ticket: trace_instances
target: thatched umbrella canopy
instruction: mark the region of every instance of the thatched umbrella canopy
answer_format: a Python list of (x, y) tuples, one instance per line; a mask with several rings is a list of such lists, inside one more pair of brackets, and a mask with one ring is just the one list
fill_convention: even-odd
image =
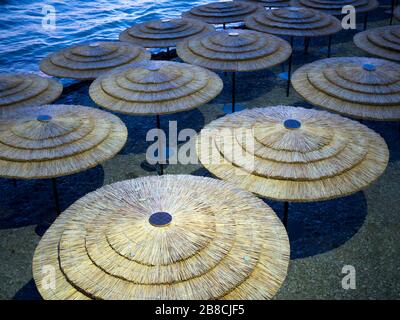
[(379, 7), (379, 2), (376, 0), (291, 0), (291, 5), (296, 6), (300, 6), (318, 10), (328, 14), (334, 15), (338, 15), (338, 16), (342, 15), (342, 8), (347, 5), (351, 5), (356, 9), (356, 13), (366, 13), (374, 10)]
[(354, 40), (355, 45), (366, 52), (372, 55), (395, 61), (400, 61), (400, 25), (390, 26), (380, 27), (361, 32), (355, 35)]
[(0, 113), (4, 112), (5, 108), (30, 106), (48, 104), (58, 99), (63, 90), (63, 85), (54, 79), (41, 77), (37, 75), (24, 73), (0, 73)]
[(113, 42), (99, 42), (69, 47), (51, 54), (42, 60), (40, 64), (40, 69), (47, 74), (62, 78), (69, 78), (81, 80), (92, 80), (105, 73), (117, 67), (140, 61), (149, 60), (151, 56), (144, 48), (124, 42), (115, 41)]
[(355, 118), (369, 120), (394, 121), (400, 120), (400, 65), (392, 62), (381, 59), (357, 57), (346, 57), (344, 58), (333, 58), (320, 60), (304, 66), (298, 69), (293, 75), (292, 80), (292, 84), (295, 90), (307, 101), (322, 108)]
[(277, 106), (242, 111), (213, 121), (202, 130), (197, 140), (197, 153), (202, 164), (215, 175), (242, 188), (267, 198), (283, 201), (305, 202), (326, 200), (346, 196), (364, 189), (379, 177), (384, 171), (388, 162), (389, 152), (384, 139), (367, 127), (357, 122), (331, 113), (297, 107)]
[(127, 129), (119, 118), (109, 113), (94, 108), (72, 105), (47, 105), (41, 106), (19, 108), (3, 115), (0, 120), (0, 177), (20, 179), (32, 179), (53, 178), (68, 175), (89, 169), (116, 155), (124, 145), (127, 139)]
[(182, 41), (177, 47), (177, 53), (180, 58), (186, 62), (210, 69), (215, 70), (237, 72), (250, 71), (254, 71), (272, 67), (281, 63), (289, 58), (292, 51), (288, 42), (275, 36), (249, 30), (224, 30), (212, 32), (202, 37), (197, 37)]
[(133, 26), (123, 31), (120, 35), (120, 40), (125, 41), (148, 48), (164, 48), (175, 47), (179, 41), (187, 38), (204, 34), (216, 30), (213, 26), (198, 20), (192, 19), (173, 19), (169, 20), (154, 20), (136, 24)]
[[(202, 177), (180, 175), (144, 177), (108, 185), (83, 197), (63, 213), (41, 239), (33, 257), (33, 275), (39, 291), (44, 299), (133, 299), (137, 300), (216, 299), (268, 299), (273, 297), (286, 277), (289, 259), (289, 245), (286, 231), (271, 208), (251, 194), (218, 180)], [(57, 285), (53, 288), (43, 286), (46, 266), (52, 266), (56, 272)]]
[(183, 18), (188, 18), (200, 20), (207, 23), (214, 24), (222, 24), (238, 22), (242, 22), (244, 18), (248, 16), (264, 10), (263, 5), (255, 4), (247, 2), (221, 1), (223, 2), (214, 2), (194, 7), (190, 10), (182, 14)]
[(233, 0), (236, 1), (246, 2), (263, 5), (264, 7), (275, 8), (282, 7), (286, 7), (290, 5), (290, 0)]
[(259, 14), (250, 16), (245, 19), (245, 25), (249, 28), (258, 31), (272, 34), (299, 37), (311, 37), (326, 36), (334, 34), (338, 32), (342, 29), (341, 23), (337, 18), (319, 11), (307, 8), (297, 7), (290, 7), (274, 10), (269, 10)]
[(213, 70), (228, 71), (232, 72), (232, 112), (235, 112), (235, 102), (236, 72), (251, 71), (259, 70), (275, 66), (287, 60), (291, 55), (292, 49), (289, 43), (282, 39), (275, 36), (250, 30), (224, 30), (209, 33), (202, 37), (197, 37), (183, 41), (177, 45), (177, 54), (183, 61), (204, 67)]
[(113, 111), (133, 115), (154, 115), (167, 114), (190, 110), (198, 107), (208, 102), (217, 96), (221, 92), (223, 85), (221, 79), (214, 73), (208, 70), (195, 66), (183, 63), (163, 61), (150, 61), (139, 63), (117, 69), (95, 80), (90, 87), (89, 92), (91, 98), (100, 106)]

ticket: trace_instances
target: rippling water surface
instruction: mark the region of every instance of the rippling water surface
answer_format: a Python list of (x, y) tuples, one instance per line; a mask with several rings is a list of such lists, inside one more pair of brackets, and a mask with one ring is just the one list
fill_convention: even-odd
[[(16, 0), (6, 1), (0, 0), (0, 72), (23, 71), (39, 72), (38, 64), (41, 59), (49, 53), (69, 45), (95, 40), (117, 40), (120, 32), (133, 24), (153, 19), (179, 17), (181, 13), (197, 5), (212, 1), (202, 0), (101, 0), (94, 1), (72, 0), (57, 1), (43, 0)], [(47, 24), (49, 20), (45, 18), (45, 14), (50, 12), (48, 5), (55, 7), (55, 29), (50, 29)]]

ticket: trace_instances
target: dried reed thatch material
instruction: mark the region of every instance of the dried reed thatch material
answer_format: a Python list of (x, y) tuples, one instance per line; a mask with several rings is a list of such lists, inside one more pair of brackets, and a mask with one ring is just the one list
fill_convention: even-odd
[(390, 121), (400, 120), (400, 65), (396, 63), (381, 59), (357, 57), (347, 57), (343, 58), (333, 58), (320, 60), (303, 66), (294, 73), (292, 79), (292, 84), (294, 88), (304, 99), (313, 104), (328, 110), (359, 119)]
[(99, 42), (69, 47), (51, 54), (41, 61), (40, 68), (44, 73), (61, 78), (69, 78), (81, 80), (92, 80), (114, 68), (129, 64), (134, 62), (138, 62), (150, 59), (151, 55), (144, 48), (123, 42), (116, 41), (114, 42)]
[(177, 62), (159, 61), (151, 61), (143, 63), (139, 63), (117, 69), (95, 80), (90, 87), (89, 92), (91, 98), (99, 105), (107, 109), (117, 112), (133, 115), (158, 115), (186, 111), (200, 106), (208, 102), (217, 96), (221, 91), (223, 87), (222, 80), (214, 73), (210, 71), (199, 67)]
[(247, 2), (262, 5), (265, 7), (275, 8), (282, 7), (286, 7), (290, 5), (290, 0), (233, 0), (236, 1)]
[[(270, 207), (250, 193), (236, 188), (222, 181), (203, 177), (179, 175), (165, 175), (139, 178), (108, 185), (81, 198), (61, 215), (43, 237), (35, 252), (33, 260), (33, 275), (39, 291), (44, 299), (243, 299), (268, 299), (274, 296), (286, 277), (289, 259), (289, 244), (285, 229)], [(43, 286), (46, 265), (56, 269), (57, 283), (54, 289)]]
[(217, 70), (238, 72), (243, 71), (253, 71), (272, 67), (285, 61), (290, 57), (292, 50), (290, 44), (286, 41), (275, 36), (249, 30), (224, 30), (210, 33), (202, 37), (197, 37), (183, 41), (177, 45), (177, 53), (180, 58), (186, 62), (210, 69)]
[(248, 16), (264, 10), (263, 5), (255, 4), (248, 2), (220, 1), (222, 2), (214, 2), (194, 7), (190, 10), (182, 14), (183, 18), (188, 18), (200, 20), (206, 23), (215, 24), (221, 24), (238, 22), (242, 22), (244, 18)]
[(389, 152), (385, 141), (377, 134), (364, 125), (341, 116), (322, 111), (284, 106), (250, 109), (229, 115), (212, 122), (203, 129), (197, 139), (197, 153), (202, 164), (215, 175), (242, 188), (267, 198), (283, 201), (305, 202), (326, 200), (346, 196), (364, 189), (383, 173), (388, 163)]
[(388, 26), (376, 28), (365, 31), (358, 33), (354, 36), (354, 42), (357, 47), (372, 55), (384, 58), (389, 60), (400, 61), (400, 25), (395, 25), (393, 26)]
[(127, 29), (120, 34), (120, 40), (130, 42), (148, 48), (162, 48), (175, 47), (179, 41), (187, 38), (204, 34), (215, 30), (214, 26), (210, 25), (198, 20), (192, 19), (173, 19), (169, 20), (153, 20), (137, 24)]
[(3, 112), (2, 107), (20, 107), (47, 104), (57, 100), (63, 91), (63, 87), (61, 83), (53, 79), (41, 77), (37, 75), (25, 73), (0, 73), (0, 112)]
[(269, 10), (259, 14), (248, 17), (245, 20), (245, 25), (250, 29), (262, 32), (278, 35), (310, 37), (314, 37), (332, 35), (342, 30), (341, 23), (337, 18), (319, 11), (307, 8), (295, 7), (288, 7), (275, 10)]
[(377, 0), (291, 0), (291, 5), (305, 7), (321, 11), (328, 14), (335, 15), (342, 15), (342, 9), (344, 6), (351, 5), (356, 9), (356, 13), (364, 13), (372, 11), (379, 7), (379, 3)]
[(9, 178), (30, 179), (52, 178), (76, 173), (93, 167), (111, 158), (119, 152), (127, 140), (127, 129), (119, 118), (109, 113), (97, 109), (74, 105), (44, 105), (46, 106), (20, 108), (3, 116), (0, 120), (0, 176)]

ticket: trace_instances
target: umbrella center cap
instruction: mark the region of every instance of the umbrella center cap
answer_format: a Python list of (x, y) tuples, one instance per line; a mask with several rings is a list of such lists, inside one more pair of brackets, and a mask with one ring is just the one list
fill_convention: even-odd
[(37, 117), (37, 121), (44, 122), (48, 122), (53, 119), (52, 118), (50, 115), (49, 115), (40, 115)]
[(240, 36), (239, 35), (239, 33), (237, 32), (229, 32), (228, 35), (232, 37)]
[(146, 67), (147, 70), (152, 71), (159, 71), (160, 69), (160, 67), (156, 65), (150, 65)]
[(157, 213), (153, 213), (149, 218), (149, 222), (152, 226), (157, 227), (163, 227), (169, 225), (172, 220), (172, 216), (168, 213), (166, 212), (155, 212)]
[(284, 125), (286, 129), (299, 129), (301, 126), (301, 122), (297, 120), (293, 119), (289, 119), (285, 121), (284, 120)]
[(364, 70), (369, 71), (374, 71), (376, 70), (376, 66), (372, 64), (364, 64), (363, 67)]

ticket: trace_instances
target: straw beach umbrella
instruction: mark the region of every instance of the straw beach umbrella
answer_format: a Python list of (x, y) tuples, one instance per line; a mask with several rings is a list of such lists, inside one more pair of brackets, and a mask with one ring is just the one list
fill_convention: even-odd
[(358, 57), (346, 57), (340, 58), (323, 59), (304, 66), (298, 69), (293, 75), (292, 80), (292, 84), (295, 90), (307, 101), (322, 108), (355, 118), (365, 120), (395, 121), (400, 120), (400, 65), (396, 63), (381, 59)]
[(50, 78), (45, 78), (34, 74), (22, 73), (0, 73), (0, 115), (7, 108), (21, 107), (28, 106), (48, 104), (58, 99), (63, 90), (62, 84), (55, 80)]
[[(121, 182), (106, 186), (81, 198), (61, 215), (45, 234), (36, 249), (33, 260), (33, 275), (39, 291), (44, 299), (116, 299), (120, 300), (235, 299), (269, 299), (273, 297), (286, 277), (289, 259), (289, 245), (286, 231), (271, 208), (251, 194), (218, 180), (202, 177), (179, 175), (145, 177)], [(50, 288), (42, 285), (44, 278), (43, 269), (51, 265), (56, 271), (57, 286)]]
[(386, 59), (396, 61), (400, 61), (400, 28), (399, 24), (394, 26), (390, 26), (380, 27), (372, 29), (359, 33), (354, 36), (354, 42), (357, 47), (370, 54), (376, 56)]
[(376, 0), (291, 0), (291, 5), (296, 6), (300, 6), (318, 10), (331, 15), (342, 16), (342, 10), (344, 6), (354, 6), (356, 14), (363, 13), (364, 15), (364, 31), (367, 27), (368, 13), (374, 10), (379, 7), (379, 2)]
[(192, 19), (163, 19), (161, 20), (152, 20), (137, 24), (123, 31), (119, 37), (121, 41), (125, 41), (148, 48), (167, 48), (168, 52), (170, 47), (176, 47), (178, 42), (184, 39), (216, 30), (213, 26), (198, 20)]
[(197, 139), (197, 154), (202, 164), (213, 174), (242, 188), (267, 198), (285, 202), (284, 224), (287, 225), (288, 202), (306, 202), (327, 200), (346, 196), (364, 189), (379, 177), (387, 166), (389, 153), (386, 143), (378, 134), (362, 124), (332, 113), (297, 107), (277, 106), (273, 107), (251, 109), (223, 117), (212, 122), (203, 129)]
[(164, 61), (148, 61), (116, 69), (111, 72), (100, 77), (93, 82), (89, 89), (90, 96), (95, 103), (102, 107), (113, 111), (130, 115), (154, 115), (157, 119), (157, 128), (160, 129), (160, 115), (169, 114), (191, 110), (209, 102), (219, 94), (223, 87), (222, 81), (214, 72), (198, 67), (183, 63)]
[(185, 62), (190, 63), (213, 70), (226, 71), (232, 72), (232, 112), (235, 112), (235, 100), (236, 72), (246, 72), (259, 70), (269, 68), (279, 64), (287, 60), (291, 55), (292, 50), (288, 42), (275, 36), (249, 30), (224, 30), (210, 33), (202, 37), (196, 37), (191, 39), (185, 40), (178, 44), (177, 51), (178, 56)]
[(55, 178), (72, 174), (92, 168), (116, 155), (124, 145), (127, 139), (127, 129), (119, 118), (109, 113), (92, 108), (74, 105), (44, 105), (46, 106), (26, 107), (20, 108), (4, 114), (0, 121), (0, 176), (5, 178), (22, 179), (52, 179), (53, 189), (55, 196), (57, 213), (60, 213)]
[(44, 73), (61, 78), (70, 78), (80, 80), (92, 80), (114, 68), (128, 64), (145, 60), (149, 60), (151, 56), (144, 48), (123, 42), (116, 41), (112, 42), (98, 42), (68, 47), (57, 52), (51, 54), (42, 60), (40, 64), (40, 68)]
[[(331, 51), (332, 35), (339, 32), (342, 29), (340, 21), (336, 18), (330, 15), (312, 9), (299, 7), (290, 7), (271, 10), (245, 18), (245, 26), (254, 30), (271, 34), (289, 36), (291, 45), (293, 48), (293, 37), (305, 37), (305, 52), (307, 52), (310, 38), (315, 37), (328, 36), (328, 57), (330, 57)], [(287, 96), (289, 93), (292, 64), (292, 59), (290, 59), (289, 71), (287, 75)]]
[(206, 23), (213, 24), (222, 24), (224, 28), (226, 24), (230, 23), (241, 22), (248, 16), (264, 10), (263, 5), (246, 2), (222, 1), (220, 2), (212, 2), (207, 4), (194, 7), (188, 11), (183, 13), (182, 15), (184, 18), (188, 18), (200, 20)]
[(264, 7), (273, 8), (286, 7), (290, 5), (290, 0), (233, 0), (236, 1), (246, 2), (263, 5)]
[(319, 11), (307, 8), (295, 7), (287, 7), (263, 12), (246, 18), (245, 23), (246, 27), (258, 31), (278, 35), (282, 35), (294, 37), (313, 37), (328, 36), (338, 32), (341, 30), (341, 25), (339, 20), (332, 16)]
[(291, 0), (291, 4), (293, 5), (311, 8), (333, 15), (342, 15), (342, 8), (347, 5), (351, 5), (355, 8), (357, 13), (363, 13), (368, 12), (374, 10), (379, 7), (379, 2), (376, 0)]

